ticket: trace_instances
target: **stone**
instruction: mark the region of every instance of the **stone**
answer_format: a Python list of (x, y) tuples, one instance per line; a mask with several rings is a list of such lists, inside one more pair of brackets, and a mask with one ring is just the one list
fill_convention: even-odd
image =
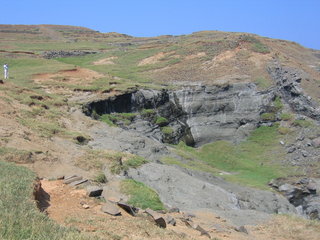
[(148, 208), (144, 211), (152, 217), (156, 224), (158, 226), (162, 228), (166, 228), (167, 223), (166, 222), (164, 217), (160, 214)]
[(170, 208), (168, 212), (171, 213), (179, 213), (180, 212), (179, 208), (175, 207), (171, 208)]
[(79, 177), (76, 175), (68, 175), (70, 176), (66, 176), (65, 175), (64, 180), (72, 179), (70, 178)]
[(135, 207), (123, 202), (118, 202), (117, 205), (123, 209), (128, 213), (133, 216), (136, 216), (136, 214), (138, 211), (137, 207), (136, 209)]
[(172, 216), (168, 215), (166, 215), (165, 218), (166, 223), (171, 225), (176, 226), (176, 221)]
[(307, 151), (303, 150), (302, 149), (301, 153), (303, 157), (308, 157), (310, 155)]
[(84, 204), (81, 206), (85, 209), (89, 209), (91, 207), (89, 205), (85, 204)]
[(297, 147), (293, 146), (289, 148), (288, 147), (287, 153), (292, 153), (297, 149), (295, 148)]
[(246, 228), (242, 225), (243, 226), (237, 227), (234, 229), (238, 232), (242, 232), (246, 234), (248, 234), (248, 232)]
[(107, 202), (101, 207), (101, 211), (105, 213), (109, 214), (113, 216), (117, 216), (121, 215), (120, 209), (114, 204), (110, 203), (111, 202)]
[(66, 178), (63, 182), (65, 183), (63, 184), (71, 184), (72, 183), (83, 179), (83, 177), (79, 176), (74, 176)]
[(319, 148), (320, 146), (320, 137), (313, 139), (311, 143), (314, 148)]
[(88, 179), (82, 179), (80, 180), (71, 182), (69, 185), (72, 186), (77, 186), (84, 183), (88, 181)]
[(86, 188), (88, 196), (91, 197), (96, 197), (101, 196), (102, 192), (103, 192), (103, 188), (99, 186), (89, 186)]
[(211, 237), (209, 233), (199, 225), (197, 225), (195, 229), (199, 231), (201, 233), (201, 237), (203, 235), (209, 237), (207, 238), (211, 239)]

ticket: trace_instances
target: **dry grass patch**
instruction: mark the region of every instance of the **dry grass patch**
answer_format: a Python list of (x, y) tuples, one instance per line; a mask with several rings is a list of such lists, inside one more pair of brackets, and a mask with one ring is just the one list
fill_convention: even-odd
[[(320, 234), (320, 222), (313, 220), (314, 221), (303, 219), (298, 217), (283, 215), (278, 215), (273, 218), (273, 220), (267, 224), (255, 228), (256, 233), (254, 234), (257, 236), (261, 235), (263, 236), (266, 234), (271, 235), (272, 239), (305, 240), (319, 240)], [(258, 236), (257, 239), (261, 239)]]

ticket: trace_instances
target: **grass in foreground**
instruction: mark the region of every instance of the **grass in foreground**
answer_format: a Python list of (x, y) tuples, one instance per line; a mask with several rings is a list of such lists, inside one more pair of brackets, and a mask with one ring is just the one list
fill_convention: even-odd
[(126, 179), (128, 180), (123, 180), (121, 184), (121, 191), (126, 194), (130, 196), (128, 203), (143, 209), (150, 208), (154, 210), (163, 210), (165, 209), (157, 193), (153, 190), (142, 183), (140, 182), (134, 181), (136, 180)]
[(34, 201), (32, 201), (33, 195), (33, 182), (36, 176), (26, 168), (17, 166), (11, 163), (0, 161), (0, 212), (0, 239), (7, 240), (58, 240), (65, 239), (63, 240), (94, 239), (85, 236), (73, 229), (62, 227), (52, 221), (45, 215), (38, 210)]

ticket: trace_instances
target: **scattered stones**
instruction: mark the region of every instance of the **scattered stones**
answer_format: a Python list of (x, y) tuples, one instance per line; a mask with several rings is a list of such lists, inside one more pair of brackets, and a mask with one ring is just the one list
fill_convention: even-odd
[(121, 215), (120, 209), (114, 204), (110, 202), (107, 201), (101, 208), (101, 211), (105, 213), (109, 214), (113, 216), (117, 216)]
[(136, 216), (137, 212), (138, 214), (138, 209), (136, 208), (135, 207), (123, 202), (118, 202), (117, 205), (123, 209), (128, 213), (133, 216)]
[(320, 219), (320, 197), (317, 192), (318, 188), (317, 179), (303, 178), (294, 182), (290, 182), (289, 180), (283, 179), (274, 179), (268, 184), (284, 194), (291, 204), (295, 206), (297, 210), (300, 215), (305, 215), (312, 219)]
[(78, 56), (82, 56), (90, 54), (95, 54), (99, 52), (93, 51), (86, 51), (74, 50), (72, 51), (47, 51), (42, 54), (43, 57), (47, 59), (56, 58), (71, 57)]
[(102, 192), (103, 192), (103, 188), (99, 186), (88, 186), (86, 190), (87, 190), (87, 193), (89, 197), (96, 197), (101, 196)]

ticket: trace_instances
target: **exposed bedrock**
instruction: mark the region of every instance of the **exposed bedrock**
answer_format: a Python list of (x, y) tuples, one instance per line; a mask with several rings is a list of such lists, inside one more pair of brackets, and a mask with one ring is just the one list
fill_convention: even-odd
[(170, 166), (154, 163), (150, 163), (144, 165), (138, 169), (129, 169), (128, 176), (134, 179), (145, 183), (156, 190), (159, 194), (163, 202), (169, 207), (179, 207), (182, 211), (187, 211), (199, 209), (206, 209), (215, 212), (231, 221), (235, 224), (253, 224), (266, 219), (268, 214), (281, 213), (296, 213), (294, 206), (290, 204), (288, 200), (281, 196), (271, 192), (238, 186), (208, 174), (195, 172), (188, 170), (179, 168), (175, 166)]
[(274, 62), (269, 66), (268, 71), (269, 73), (275, 81), (277, 86), (278, 91), (282, 97), (290, 106), (294, 112), (298, 113), (319, 121), (320, 119), (320, 108), (318, 103), (305, 93), (300, 84), (303, 79), (308, 78), (308, 74), (301, 70), (293, 68), (281, 66), (278, 62)]
[[(156, 139), (161, 142), (177, 143), (181, 140), (192, 146), (199, 146), (217, 140), (223, 140), (238, 141), (247, 136), (250, 131), (256, 127), (260, 119), (260, 114), (268, 109), (275, 96), (272, 91), (268, 91), (258, 92), (254, 84), (247, 83), (245, 84), (236, 84), (224, 86), (189, 86), (176, 91), (164, 90), (160, 91), (144, 89), (103, 100), (92, 102), (84, 106), (84, 113), (92, 116), (94, 112), (100, 115), (105, 114), (116, 113), (135, 112), (137, 114), (130, 124), (122, 125), (123, 128), (134, 130), (147, 136)], [(155, 112), (155, 116), (145, 116), (141, 113), (144, 109), (153, 109)], [(163, 125), (157, 124), (155, 119), (161, 117), (169, 120)], [(164, 126), (170, 130), (170, 134), (162, 130)]]

